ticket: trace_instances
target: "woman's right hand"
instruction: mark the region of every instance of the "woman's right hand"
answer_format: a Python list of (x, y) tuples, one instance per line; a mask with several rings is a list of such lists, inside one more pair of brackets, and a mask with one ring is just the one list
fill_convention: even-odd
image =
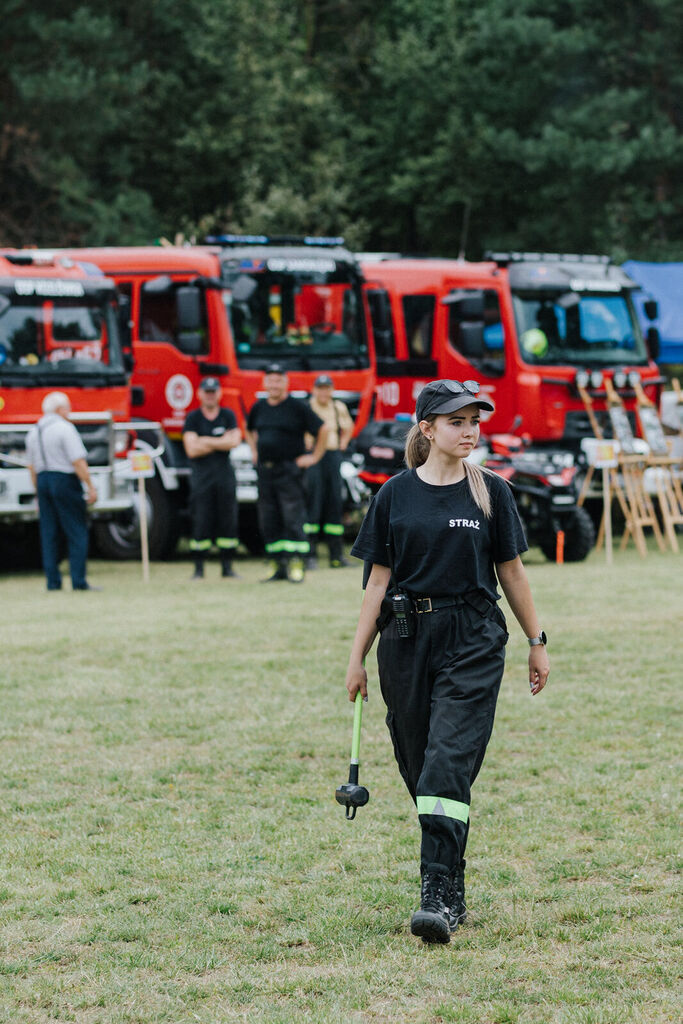
[(367, 672), (362, 664), (355, 665), (349, 664), (346, 677), (346, 686), (349, 696), (349, 701), (354, 702), (357, 694), (359, 690), (364, 700), (367, 700)]

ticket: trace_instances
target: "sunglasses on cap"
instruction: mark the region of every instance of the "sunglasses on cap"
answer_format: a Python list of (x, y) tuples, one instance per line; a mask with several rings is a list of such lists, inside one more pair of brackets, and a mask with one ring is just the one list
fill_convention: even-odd
[(476, 396), (480, 390), (480, 386), (478, 382), (472, 380), (468, 380), (463, 382), (448, 379), (450, 380), (443, 380), (433, 387), (428, 384), (425, 390), (429, 389), (430, 393), (435, 394), (451, 393), (456, 394), (468, 393)]

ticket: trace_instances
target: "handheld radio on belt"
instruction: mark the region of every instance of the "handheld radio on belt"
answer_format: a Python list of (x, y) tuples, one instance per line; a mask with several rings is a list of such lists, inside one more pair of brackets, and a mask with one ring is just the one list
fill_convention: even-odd
[(392, 614), (395, 620), (398, 636), (402, 638), (411, 638), (415, 632), (415, 610), (410, 597), (398, 588), (395, 574), (393, 557), (390, 542), (387, 542), (386, 546), (391, 574), (390, 580), (393, 593), (390, 598)]

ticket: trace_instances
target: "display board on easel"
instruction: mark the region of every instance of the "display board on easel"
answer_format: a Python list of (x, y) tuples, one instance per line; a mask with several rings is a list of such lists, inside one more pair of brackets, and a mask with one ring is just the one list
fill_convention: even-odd
[(585, 439), (582, 446), (585, 452), (590, 468), (602, 470), (603, 511), (602, 524), (603, 529), (607, 563), (612, 564), (612, 516), (611, 512), (612, 500), (610, 485), (610, 472), (618, 467), (617, 441), (602, 439)]

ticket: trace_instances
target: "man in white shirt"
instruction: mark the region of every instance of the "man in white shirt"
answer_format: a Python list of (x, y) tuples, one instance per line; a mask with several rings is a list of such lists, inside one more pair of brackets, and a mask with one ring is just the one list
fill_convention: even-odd
[[(44, 414), (28, 435), (26, 445), (27, 458), (32, 479), (38, 498), (42, 555), (48, 590), (61, 590), (62, 581), (59, 565), (59, 546), (60, 530), (66, 535), (67, 540), (72, 586), (73, 590), (95, 590), (86, 580), (86, 565), (88, 546), (88, 531), (86, 503), (93, 504), (98, 497), (89, 473), (86, 449), (76, 428), (69, 420), (71, 408), (69, 397), (62, 392), (50, 392), (43, 401), (42, 407)], [(82, 493), (85, 484), (87, 497)]]

